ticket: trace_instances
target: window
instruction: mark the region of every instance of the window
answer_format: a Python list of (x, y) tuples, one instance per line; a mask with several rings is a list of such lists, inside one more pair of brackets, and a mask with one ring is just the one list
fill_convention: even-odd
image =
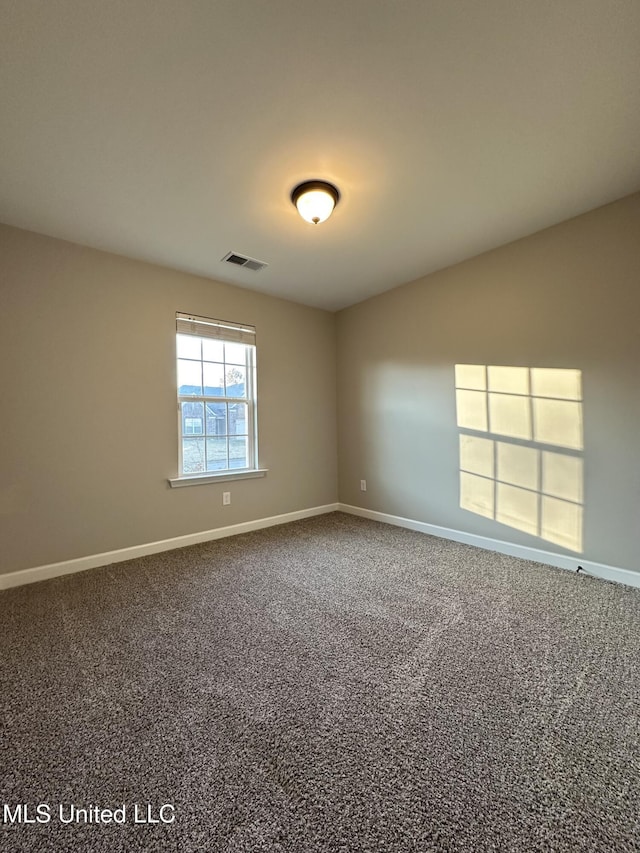
[(178, 313), (176, 317), (178, 409), (179, 419), (179, 478), (211, 478), (223, 475), (249, 473), (257, 470), (255, 391), (255, 327)]
[(183, 431), (185, 435), (198, 435), (203, 434), (202, 423), (202, 418), (198, 417), (197, 418), (187, 417), (185, 413), (186, 405), (183, 407), (184, 429)]

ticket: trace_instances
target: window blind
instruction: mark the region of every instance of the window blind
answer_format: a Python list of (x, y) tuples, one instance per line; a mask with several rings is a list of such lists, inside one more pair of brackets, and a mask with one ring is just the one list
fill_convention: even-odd
[(237, 324), (225, 321), (197, 316), (176, 312), (176, 329), (179, 334), (191, 335), (251, 345), (255, 345), (256, 333), (255, 327), (247, 324)]

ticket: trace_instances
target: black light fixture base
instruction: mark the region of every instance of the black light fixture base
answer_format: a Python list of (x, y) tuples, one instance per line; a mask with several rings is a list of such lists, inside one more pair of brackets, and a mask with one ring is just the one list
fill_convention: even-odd
[(310, 180), (299, 184), (291, 191), (291, 200), (295, 207), (300, 196), (307, 192), (315, 190), (319, 190), (327, 192), (334, 199), (334, 207), (338, 203), (340, 196), (339, 190), (331, 183), (319, 180)]

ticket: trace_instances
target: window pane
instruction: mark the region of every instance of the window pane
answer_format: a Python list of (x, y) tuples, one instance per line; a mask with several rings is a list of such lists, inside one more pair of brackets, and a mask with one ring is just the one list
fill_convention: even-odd
[(183, 474), (190, 474), (200, 473), (205, 471), (204, 438), (183, 438)]
[(225, 362), (238, 365), (246, 365), (246, 347), (244, 344), (232, 343), (227, 342), (225, 345)]
[(184, 402), (181, 404), (182, 424), (182, 432), (184, 436), (191, 435), (200, 435), (204, 434), (204, 408), (202, 403), (198, 402)]
[(247, 405), (242, 403), (236, 404), (229, 404), (228, 427), (228, 431), (230, 435), (245, 435), (248, 433), (247, 424)]
[(224, 361), (223, 352), (223, 342), (206, 338), (202, 338), (203, 358), (205, 361), (220, 362)]
[(206, 408), (206, 423), (207, 435), (215, 436), (226, 435), (227, 431), (227, 408), (225, 403), (207, 403)]
[(228, 468), (227, 459), (227, 440), (225, 436), (221, 438), (207, 438), (207, 446), (206, 450), (207, 458), (207, 471), (214, 471)]
[(200, 362), (178, 359), (178, 388), (181, 395), (195, 394), (202, 395), (202, 366)]
[(177, 352), (178, 358), (192, 359), (201, 360), (201, 339), (195, 336), (178, 334), (177, 337)]
[(243, 468), (248, 466), (248, 459), (247, 436), (238, 437), (232, 435), (229, 439), (229, 468)]
[(226, 395), (230, 397), (246, 397), (246, 370), (242, 367), (225, 365), (226, 391)]
[(224, 396), (224, 365), (217, 363), (204, 362), (203, 367), (205, 394), (209, 396)]

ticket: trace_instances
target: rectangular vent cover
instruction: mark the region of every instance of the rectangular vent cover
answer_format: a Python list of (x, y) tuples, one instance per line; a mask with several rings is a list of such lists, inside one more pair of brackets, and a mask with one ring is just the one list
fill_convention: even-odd
[(260, 261), (254, 258), (247, 257), (234, 252), (229, 252), (220, 260), (231, 264), (244, 267), (253, 271), (260, 271), (269, 265), (265, 262)]

